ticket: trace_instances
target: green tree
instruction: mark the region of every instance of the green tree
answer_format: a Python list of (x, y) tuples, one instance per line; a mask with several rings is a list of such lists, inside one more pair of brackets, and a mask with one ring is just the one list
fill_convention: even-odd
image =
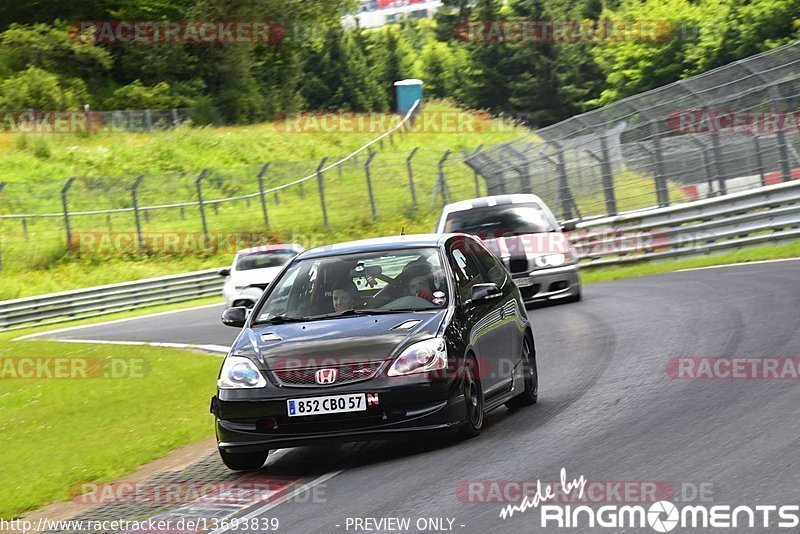
[(11, 111), (23, 110), (29, 108), (58, 111), (65, 110), (78, 110), (85, 104), (90, 103), (86, 85), (82, 80), (74, 78), (63, 78), (39, 68), (33, 66), (0, 82), (0, 109)]

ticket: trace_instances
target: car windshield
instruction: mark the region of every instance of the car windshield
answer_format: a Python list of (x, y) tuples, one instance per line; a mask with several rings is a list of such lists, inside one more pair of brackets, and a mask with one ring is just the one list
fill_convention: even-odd
[(487, 233), (490, 237), (500, 237), (504, 235), (539, 233), (557, 231), (556, 223), (543, 207), (536, 203), (513, 204), (479, 207), (450, 213), (447, 217), (444, 229), (445, 233), (464, 233), (476, 235), (486, 238)]
[(438, 248), (420, 248), (340, 255), (301, 259), (290, 266), (273, 285), (268, 297), (256, 314), (256, 323), (336, 317), (364, 314), (394, 313), (431, 310), (446, 307), (449, 292)]
[(284, 249), (280, 250), (264, 251), (259, 252), (240, 254), (236, 262), (235, 270), (242, 271), (282, 266), (289, 262), (297, 253), (289, 249)]

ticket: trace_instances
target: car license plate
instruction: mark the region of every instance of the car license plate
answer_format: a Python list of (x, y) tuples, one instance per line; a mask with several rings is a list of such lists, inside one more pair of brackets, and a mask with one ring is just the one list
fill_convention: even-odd
[(534, 282), (533, 278), (529, 277), (524, 278), (514, 279), (518, 287), (522, 288), (523, 287), (527, 287), (531, 286), (535, 283)]
[(352, 394), (287, 400), (287, 409), (289, 417), (352, 412), (366, 411), (366, 402), (364, 393)]

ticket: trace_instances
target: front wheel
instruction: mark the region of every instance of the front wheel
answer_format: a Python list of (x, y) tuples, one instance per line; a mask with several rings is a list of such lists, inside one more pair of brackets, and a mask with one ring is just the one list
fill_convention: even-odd
[(270, 451), (259, 452), (239, 453), (229, 453), (220, 449), (219, 453), (224, 464), (230, 469), (236, 471), (246, 471), (257, 470), (263, 466)]
[(464, 399), (466, 414), (466, 419), (459, 429), (459, 436), (462, 438), (471, 438), (480, 434), (482, 429), (484, 417), (484, 399), (475, 358), (470, 356), (465, 363), (462, 382), (462, 390)]
[(524, 339), (522, 359), (524, 378), (524, 391), (518, 395), (509, 400), (505, 405), (509, 408), (518, 408), (535, 404), (538, 398), (538, 372), (535, 355), (530, 338), (527, 334)]

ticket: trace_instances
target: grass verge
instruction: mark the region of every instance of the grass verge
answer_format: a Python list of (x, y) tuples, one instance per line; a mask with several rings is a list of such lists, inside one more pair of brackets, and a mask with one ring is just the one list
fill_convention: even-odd
[[(36, 332), (42, 328), (0, 333), (0, 465), (4, 466), (0, 472), (0, 518), (9, 519), (52, 502), (65, 500), (76, 494), (83, 483), (112, 481), (131, 473), (141, 465), (162, 457), (178, 447), (212, 437), (213, 429), (208, 403), (215, 390), (215, 382), (220, 363), (219, 356), (167, 348), (72, 344), (38, 340), (10, 342), (16, 336)], [(137, 312), (127, 312), (70, 324), (90, 323), (217, 302), (216, 298), (178, 305), (164, 306)], [(30, 364), (21, 363), (26, 359), (39, 367), (35, 378), (22, 378), (19, 374), (31, 372)]]
[(658, 274), (693, 268), (759, 261), (800, 257), (800, 241), (794, 241), (783, 244), (767, 245), (690, 258), (661, 261), (609, 268), (586, 269), (581, 272), (581, 278), (583, 283), (593, 283)]

